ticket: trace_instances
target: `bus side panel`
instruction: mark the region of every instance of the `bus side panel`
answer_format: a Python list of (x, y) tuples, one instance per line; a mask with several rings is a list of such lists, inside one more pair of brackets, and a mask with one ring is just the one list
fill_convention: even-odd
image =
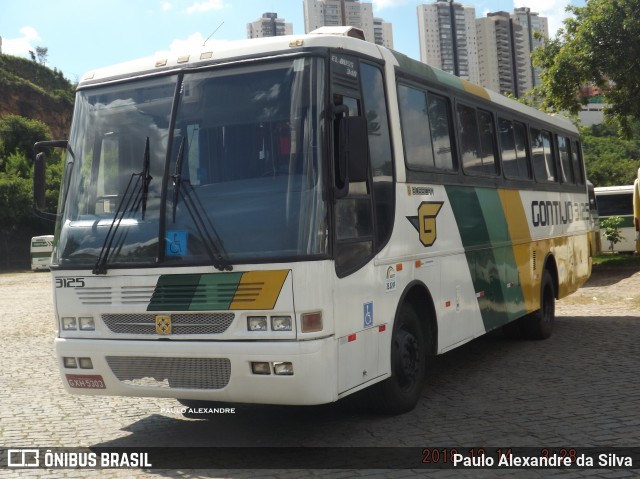
[[(486, 331), (494, 329), (527, 313), (524, 291), (522, 287), (522, 282), (519, 278), (517, 256), (511, 244), (510, 218), (506, 217), (501, 197), (497, 189), (467, 187), (461, 186), (448, 186), (447, 191), (450, 198), (464, 246), (478, 303)], [(522, 224), (520, 220), (512, 223), (511, 228), (521, 235), (525, 234), (517, 230), (517, 225)], [(520, 212), (509, 211), (514, 216), (522, 217)], [(521, 265), (523, 269), (527, 266)]]
[(376, 260), (378, 267), (377, 276), (394, 276), (385, 298), (394, 304), (394, 310), (398, 308), (402, 295), (412, 283), (425, 286), (433, 302), (436, 318), (426, 317), (426, 312), (421, 312), (425, 321), (437, 321), (437, 336), (438, 353), (443, 352), (485, 333), (486, 327), (483, 321), (471, 276), (472, 272), (465, 251), (450, 198), (445, 187), (441, 185), (420, 185), (398, 184), (396, 191), (397, 198), (395, 222), (392, 238)]

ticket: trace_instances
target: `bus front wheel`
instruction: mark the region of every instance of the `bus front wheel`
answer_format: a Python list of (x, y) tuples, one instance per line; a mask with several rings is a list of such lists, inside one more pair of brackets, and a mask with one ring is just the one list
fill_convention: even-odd
[(426, 344), (424, 332), (417, 313), (413, 307), (406, 303), (402, 308), (394, 326), (391, 344), (391, 377), (373, 386), (369, 392), (369, 403), (375, 411), (387, 414), (400, 414), (413, 410), (420, 398), (426, 370)]

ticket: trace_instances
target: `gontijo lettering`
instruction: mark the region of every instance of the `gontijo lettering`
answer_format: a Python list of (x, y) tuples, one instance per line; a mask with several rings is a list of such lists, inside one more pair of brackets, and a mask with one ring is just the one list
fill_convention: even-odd
[(564, 202), (556, 201), (546, 201), (531, 201), (531, 211), (532, 223), (534, 227), (543, 226), (550, 226), (571, 223), (575, 221), (585, 221), (589, 219), (589, 204), (584, 202), (581, 203), (568, 201)]

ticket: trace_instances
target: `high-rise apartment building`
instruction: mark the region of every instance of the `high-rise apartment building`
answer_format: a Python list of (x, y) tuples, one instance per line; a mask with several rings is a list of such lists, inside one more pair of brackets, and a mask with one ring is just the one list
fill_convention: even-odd
[(532, 88), (532, 77), (529, 44), (525, 29), (507, 12), (490, 13), (484, 18), (476, 19), (476, 28), (478, 39), (478, 54), (480, 84), (494, 91), (519, 97)]
[(438, 0), (432, 4), (424, 4), (417, 7), (420, 54), (421, 61), (475, 83), (478, 83), (478, 56), (475, 17), (475, 8), (457, 3), (452, 0)]
[(374, 43), (381, 45), (387, 48), (393, 49), (393, 33), (392, 24), (389, 22), (385, 22), (383, 18), (374, 17), (373, 21), (374, 23)]
[(520, 96), (533, 87), (540, 84), (540, 70), (533, 67), (531, 60), (531, 52), (543, 42), (535, 37), (535, 31), (548, 38), (548, 22), (546, 17), (542, 17), (526, 8), (516, 8), (512, 14), (505, 12), (488, 13), (486, 18), (475, 19), (475, 8), (458, 3), (453, 0), (437, 0), (433, 3), (420, 5), (417, 9), (421, 61), (498, 92)]
[(303, 4), (304, 10), (305, 31), (309, 32), (323, 26), (351, 26), (359, 28), (363, 31), (366, 40), (381, 45), (393, 45), (393, 38), (388, 38), (392, 33), (391, 25), (378, 18), (380, 28), (376, 29), (376, 21), (374, 21), (372, 4), (353, 0), (304, 0)]
[(293, 28), (291, 23), (286, 23), (284, 19), (278, 18), (277, 13), (271, 12), (263, 13), (262, 17), (254, 22), (247, 24), (247, 38), (255, 38), (288, 35), (293, 35)]
[[(532, 11), (526, 7), (521, 7), (514, 10), (513, 16), (525, 30), (525, 34), (528, 42), (528, 50), (529, 54), (543, 44), (544, 40), (536, 38), (536, 33), (540, 34), (545, 38), (549, 37), (548, 17), (542, 17), (537, 13)], [(541, 85), (540, 74), (543, 69), (534, 67), (531, 62), (532, 76), (532, 80), (533, 86)]]

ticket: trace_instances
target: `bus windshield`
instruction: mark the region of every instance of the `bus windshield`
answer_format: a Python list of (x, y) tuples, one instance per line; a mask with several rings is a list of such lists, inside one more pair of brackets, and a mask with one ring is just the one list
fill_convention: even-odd
[(94, 87), (79, 91), (69, 145), (75, 156), (67, 161), (65, 188), (61, 196), (58, 250), (54, 254), (54, 264), (63, 267), (92, 267), (99, 260), (109, 267), (130, 264), (213, 264), (225, 270), (235, 263), (300, 259), (327, 255), (327, 207), (325, 203), (322, 153), (320, 137), (324, 86), (323, 61), (307, 57), (256, 65), (206, 70)]

